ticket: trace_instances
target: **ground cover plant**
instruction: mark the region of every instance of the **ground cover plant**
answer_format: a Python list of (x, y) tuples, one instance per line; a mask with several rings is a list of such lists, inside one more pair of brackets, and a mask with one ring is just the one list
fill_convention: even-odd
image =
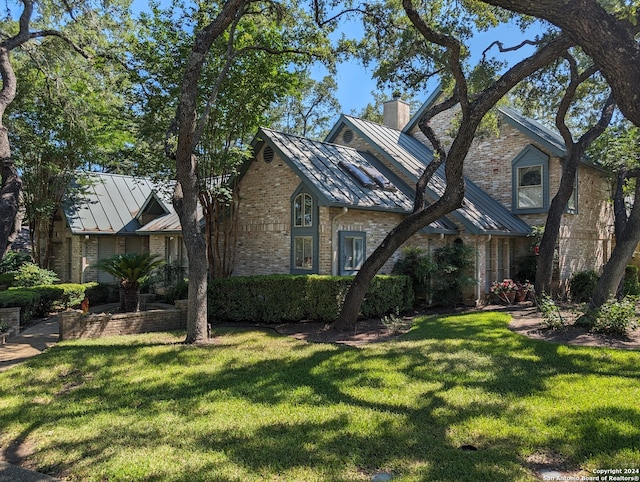
[(640, 468), (640, 352), (558, 345), (526, 338), (507, 330), (507, 314), (485, 312), (420, 317), (410, 332), (394, 340), (361, 348), (304, 342), (265, 330), (215, 329), (216, 343), (207, 347), (183, 346), (184, 332), (65, 342), (15, 369), (0, 374), (0, 445), (5, 456), (20, 448), (34, 451), (28, 462), (40, 470), (75, 480), (261, 481), (266, 480), (315, 481), (364, 481), (380, 470), (392, 472), (400, 481), (536, 481), (530, 462), (549, 459), (575, 469)]

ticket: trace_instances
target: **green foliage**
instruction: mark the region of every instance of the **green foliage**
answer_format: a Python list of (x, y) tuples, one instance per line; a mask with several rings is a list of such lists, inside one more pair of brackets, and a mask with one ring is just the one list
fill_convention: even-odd
[(3, 288), (2, 289), (13, 286), (15, 279), (15, 272), (8, 272), (6, 273), (1, 273), (0, 276), (0, 284)]
[(569, 294), (573, 302), (586, 302), (590, 300), (596, 287), (599, 277), (595, 271), (589, 270), (576, 273), (569, 281)]
[(0, 261), (0, 274), (2, 274), (17, 271), (23, 264), (32, 262), (31, 254), (24, 252), (9, 250)]
[(164, 261), (157, 255), (152, 255), (148, 253), (128, 253), (117, 255), (100, 260), (97, 264), (96, 267), (127, 283), (134, 283), (141, 284), (148, 278), (154, 269), (163, 265)]
[(42, 268), (33, 263), (29, 262), (21, 265), (16, 272), (13, 285), (17, 287), (28, 287), (51, 284), (59, 281), (57, 274), (53, 271)]
[(464, 299), (464, 291), (475, 284), (475, 280), (472, 275), (473, 271), (473, 249), (460, 243), (455, 243), (450, 246), (441, 247), (435, 250), (433, 255), (436, 266), (435, 270), (436, 274), (433, 278), (433, 298), (436, 303), (442, 306), (454, 306), (463, 303)]
[(67, 284), (34, 286), (30, 287), (11, 288), (0, 293), (0, 307), (21, 307), (21, 319), (23, 323), (35, 318), (43, 317), (54, 311), (70, 308), (78, 307), (89, 289), (96, 285), (96, 283), (89, 283), (85, 284)]
[(632, 265), (628, 265), (625, 270), (625, 273), (623, 287), (623, 294), (635, 296), (636, 295), (640, 295), (640, 283), (638, 277), (638, 266)]
[(188, 280), (183, 279), (175, 284), (169, 288), (163, 296), (164, 302), (171, 304), (175, 303), (176, 300), (187, 299), (188, 295)]
[(637, 310), (638, 296), (626, 296), (620, 300), (618, 300), (612, 297), (598, 309), (593, 317), (593, 321), (591, 326), (593, 331), (617, 334), (625, 334), (630, 329), (636, 329), (638, 325), (638, 317)]
[[(353, 278), (345, 276), (324, 276), (271, 275), (267, 276), (235, 277), (213, 280), (209, 285), (209, 313), (216, 321), (245, 321), (264, 322), (299, 321), (307, 319), (330, 322), (336, 319), (348, 288)], [(368, 318), (382, 316), (397, 309), (403, 311), (410, 308), (413, 300), (409, 277), (400, 276), (376, 276), (372, 282), (362, 307), (362, 315)]]
[[(411, 331), (399, 339), (355, 349), (347, 346), (311, 343), (263, 330), (214, 327), (215, 346), (184, 346), (184, 332), (151, 334), (68, 341), (0, 375), (1, 396), (0, 443), (4, 448), (17, 439), (38, 449), (30, 460), (33, 468), (59, 478), (87, 481), (109, 480), (226, 481), (261, 482), (266, 480), (366, 482), (383, 467), (403, 481), (451, 481), (462, 482), (513, 481), (524, 482), (540, 480), (522, 460), (528, 454), (553, 454), (562, 466), (579, 467), (586, 473), (608, 467), (640, 467), (638, 388), (640, 357), (639, 351), (552, 344), (518, 335), (508, 329), (509, 315), (490, 311), (418, 317)], [(462, 445), (475, 445), (479, 451), (460, 451)]]
[(535, 282), (535, 278), (537, 267), (537, 257), (534, 253), (518, 256), (515, 260), (515, 269), (514, 278), (517, 280), (528, 280), (533, 283)]
[(562, 315), (559, 308), (551, 297), (544, 292), (537, 300), (537, 309), (541, 312), (544, 322), (547, 327), (555, 330), (563, 328), (568, 324)]
[(405, 275), (411, 278), (414, 295), (415, 300), (429, 301), (431, 297), (431, 281), (432, 275), (437, 271), (437, 266), (425, 248), (414, 246), (403, 247), (401, 256), (394, 266), (393, 270), (393, 274)]

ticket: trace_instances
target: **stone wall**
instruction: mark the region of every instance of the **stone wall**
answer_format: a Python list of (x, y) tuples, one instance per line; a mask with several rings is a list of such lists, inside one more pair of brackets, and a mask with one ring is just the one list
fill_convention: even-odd
[(8, 339), (18, 334), (20, 330), (20, 315), (21, 309), (18, 307), (11, 307), (7, 308), (0, 308), (0, 322), (4, 323), (8, 326), (8, 330), (0, 334), (0, 335), (4, 335), (2, 340)]
[(149, 332), (170, 331), (186, 328), (187, 312), (188, 305), (186, 300), (178, 300), (175, 309), (154, 310), (112, 314), (105, 313), (84, 315), (78, 310), (60, 312), (59, 317), (59, 340), (64, 340), (84, 338), (96, 338), (107, 336), (137, 334)]

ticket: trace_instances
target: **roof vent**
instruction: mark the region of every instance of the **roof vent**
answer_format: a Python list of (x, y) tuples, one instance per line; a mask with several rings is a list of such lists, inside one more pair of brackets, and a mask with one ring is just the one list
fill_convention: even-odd
[(347, 144), (351, 143), (353, 141), (354, 135), (353, 131), (350, 129), (346, 129), (343, 133), (342, 140)]
[(273, 148), (270, 146), (265, 146), (262, 153), (262, 157), (264, 162), (266, 163), (270, 163), (273, 161), (275, 153), (274, 152)]

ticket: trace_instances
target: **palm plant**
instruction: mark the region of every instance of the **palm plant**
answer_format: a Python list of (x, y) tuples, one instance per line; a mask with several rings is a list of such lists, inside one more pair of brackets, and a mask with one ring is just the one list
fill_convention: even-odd
[(120, 286), (123, 296), (123, 311), (128, 312), (137, 311), (140, 288), (141, 284), (146, 280), (154, 269), (162, 265), (165, 262), (157, 255), (130, 253), (125, 254), (121, 254), (100, 260), (97, 265), (98, 268), (116, 277), (121, 279)]

